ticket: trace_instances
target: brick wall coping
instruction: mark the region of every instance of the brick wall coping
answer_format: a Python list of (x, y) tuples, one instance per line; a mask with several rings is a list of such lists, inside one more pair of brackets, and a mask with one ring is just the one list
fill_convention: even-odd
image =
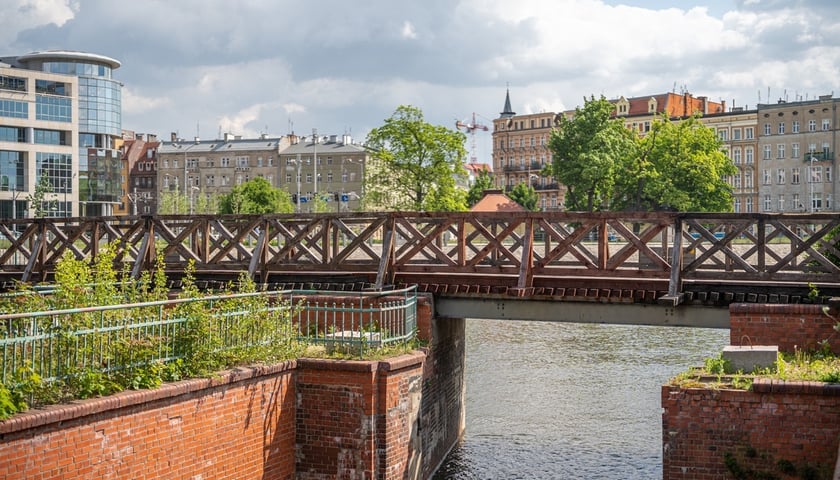
[(68, 403), (45, 406), (19, 413), (4, 421), (0, 421), (0, 435), (12, 433), (32, 428), (71, 420), (104, 412), (187, 394), (205, 389), (228, 385), (267, 375), (271, 375), (296, 369), (297, 360), (289, 360), (278, 364), (241, 367), (220, 372), (212, 377), (191, 379), (175, 382), (162, 384), (159, 388), (142, 390), (128, 390), (104, 397), (73, 401)]
[(384, 360), (375, 360), (371, 361), (359, 360), (338, 360), (311, 358), (303, 358), (296, 360), (299, 366), (315, 370), (338, 371), (370, 372), (379, 371), (397, 371), (406, 368), (415, 366), (422, 363), (426, 356), (426, 352), (421, 350), (401, 355)]
[(814, 381), (786, 381), (777, 379), (763, 378), (758, 378), (753, 382), (752, 390), (757, 393), (805, 394), (829, 396), (840, 396), (840, 384), (836, 383), (829, 383)]
[(825, 305), (815, 304), (760, 304), (738, 303), (733, 303), (729, 305), (729, 313), (782, 314), (807, 314), (816, 315), (820, 314)]

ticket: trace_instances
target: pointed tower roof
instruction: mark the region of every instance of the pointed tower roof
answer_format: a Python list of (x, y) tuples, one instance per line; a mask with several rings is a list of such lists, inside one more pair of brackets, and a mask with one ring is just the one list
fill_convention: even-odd
[(512, 111), (510, 99), (509, 94), (509, 87), (506, 91), (506, 96), (504, 108), (503, 112), (500, 113), (500, 118), (507, 118), (515, 116), (515, 112)]

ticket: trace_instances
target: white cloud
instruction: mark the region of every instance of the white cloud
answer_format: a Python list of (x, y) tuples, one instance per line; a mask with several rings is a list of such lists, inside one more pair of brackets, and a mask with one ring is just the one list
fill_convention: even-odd
[(3, 6), (3, 13), (0, 17), (0, 45), (10, 44), (14, 42), (20, 32), (28, 29), (51, 24), (61, 26), (74, 17), (78, 7), (78, 2), (70, 0), (6, 0), (12, 2)]
[(403, 38), (413, 39), (417, 39), (417, 35), (416, 30), (413, 24), (409, 21), (405, 21), (401, 30), (401, 34)]

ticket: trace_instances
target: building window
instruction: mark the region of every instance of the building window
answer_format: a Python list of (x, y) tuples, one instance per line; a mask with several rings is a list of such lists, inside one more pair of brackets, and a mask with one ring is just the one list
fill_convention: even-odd
[(753, 211), (753, 197), (747, 197), (746, 202), (746, 213), (752, 213)]
[(738, 190), (740, 190), (741, 189), (742, 179), (740, 172), (739, 173), (735, 175), (733, 179), (734, 181), (734, 188)]
[(770, 185), (771, 183), (771, 174), (769, 169), (764, 169), (763, 172), (763, 184), (766, 185)]
[(307, 173), (305, 179), (306, 177), (306, 183), (312, 183), (312, 173)]
[(791, 183), (794, 184), (799, 184), (800, 182), (800, 171), (799, 167), (793, 167), (791, 170)]
[(26, 92), (26, 79), (19, 77), (0, 75), (0, 90), (8, 90), (22, 92)]
[(764, 211), (770, 211), (771, 209), (771, 197), (769, 194), (764, 196), (764, 203), (763, 207)]
[(220, 160), (220, 167), (224, 168), (229, 167), (230, 167), (230, 158), (228, 157), (222, 157)]
[(752, 189), (754, 185), (754, 171), (750, 169), (749, 169), (745, 171), (745, 187), (748, 189)]
[(768, 136), (771, 135), (771, 127), (770, 123), (765, 123), (764, 126), (764, 135)]
[(0, 99), (0, 117), (20, 118), (24, 119), (28, 118), (28, 103), (10, 100), (4, 100)]
[(754, 152), (753, 147), (747, 147), (745, 151), (745, 163), (748, 164), (753, 164), (754, 162)]
[(811, 192), (811, 203), (812, 211), (819, 211), (822, 207), (822, 192)]
[(781, 184), (779, 185), (785, 184), (785, 170), (784, 168), (781, 168), (777, 169), (777, 184)]
[(802, 209), (803, 205), (801, 204), (800, 197), (798, 193), (794, 193), (792, 196), (792, 209), (796, 210), (797, 209)]
[(800, 147), (799, 143), (792, 143), (791, 146), (791, 158), (795, 159), (799, 158), (800, 152)]
[(286, 174), (285, 179), (285, 183), (290, 184), (292, 181), (292, 175), (290, 174)]
[(771, 145), (764, 145), (763, 150), (763, 159), (766, 160), (770, 160), (771, 158)]
[(832, 171), (831, 166), (826, 166), (825, 169), (825, 182), (829, 183), (832, 182)]
[(741, 140), (741, 136), (742, 130), (739, 128), (733, 128), (732, 133), (732, 138), (734, 141)]
[(778, 134), (782, 135), (783, 134), (785, 133), (785, 124), (784, 122), (780, 122), (778, 125)]
[(794, 120), (792, 123), (792, 133), (799, 133), (800, 131), (800, 124), (798, 120)]
[(785, 208), (784, 202), (785, 204), (784, 194), (779, 194), (778, 199), (778, 211), (780, 212), (784, 212)]
[(737, 147), (736, 147), (732, 149), (732, 156), (734, 164), (741, 164), (741, 148)]
[(642, 130), (646, 133), (650, 131), (651, 126), (651, 122), (649, 121), (645, 121), (644, 124), (644, 130)]
[(746, 127), (745, 130), (745, 138), (748, 139), (753, 139), (754, 137), (754, 131), (753, 127)]
[(735, 198), (734, 203), (734, 212), (736, 213), (740, 213), (741, 209), (741, 199), (739, 198)]
[(812, 119), (810, 119), (808, 125), (808, 131), (812, 132), (816, 131), (816, 120)]
[(778, 144), (777, 147), (777, 159), (784, 159), (785, 157), (785, 145), (783, 144)]
[(65, 122), (72, 122), (72, 104), (70, 98), (41, 95), (36, 95), (36, 119), (39, 120)]
[(822, 166), (812, 166), (812, 167), (808, 167), (810, 172), (809, 177), (811, 183), (822, 183)]
[(25, 129), (17, 127), (10, 127), (0, 126), (0, 141), (6, 142), (19, 143), (25, 143)]
[(824, 131), (828, 131), (830, 128), (830, 120), (826, 118), (827, 119), (822, 119), (822, 130)]
[(718, 132), (719, 139), (724, 142), (728, 140), (728, 131), (725, 129), (719, 129)]

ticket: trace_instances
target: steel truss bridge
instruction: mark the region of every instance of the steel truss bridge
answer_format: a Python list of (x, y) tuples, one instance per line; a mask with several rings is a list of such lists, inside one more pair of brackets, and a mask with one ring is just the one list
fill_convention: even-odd
[(605, 302), (678, 304), (689, 302), (721, 305), (736, 301), (794, 303), (806, 298), (815, 287), (823, 295), (840, 295), (840, 250), (831, 237), (840, 224), (838, 214), (730, 214), (643, 212), (578, 213), (568, 212), (442, 213), (378, 212), (300, 215), (185, 215), (8, 220), (0, 221), (0, 281), (7, 289), (17, 282), (36, 283), (50, 281), (63, 254), (93, 260), (107, 244), (116, 249), (116, 262), (135, 277), (153, 268), (158, 254), (163, 256), (169, 278), (179, 279), (188, 263), (193, 262), (197, 280), (223, 283), (245, 273), (257, 281), (275, 288), (378, 289), (417, 283), (421, 290), (447, 296), (505, 296)]

